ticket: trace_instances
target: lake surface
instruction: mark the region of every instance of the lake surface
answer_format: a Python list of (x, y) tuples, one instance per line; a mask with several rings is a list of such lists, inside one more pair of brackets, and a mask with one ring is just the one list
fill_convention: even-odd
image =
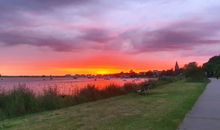
[(52, 77), (54, 78), (46, 77), (8, 77), (6, 78), (0, 78), (0, 90), (3, 91), (8, 91), (20, 86), (29, 88), (29, 89), (33, 90), (36, 94), (40, 94), (43, 93), (44, 90), (49, 88), (49, 87), (57, 89), (59, 93), (65, 95), (72, 94), (78, 90), (79, 90), (87, 86), (88, 85), (94, 85), (98, 88), (101, 89), (111, 84), (116, 84), (114, 85), (122, 86), (126, 83), (140, 83), (146, 81), (148, 81), (148, 78), (79, 78), (75, 79), (71, 77)]

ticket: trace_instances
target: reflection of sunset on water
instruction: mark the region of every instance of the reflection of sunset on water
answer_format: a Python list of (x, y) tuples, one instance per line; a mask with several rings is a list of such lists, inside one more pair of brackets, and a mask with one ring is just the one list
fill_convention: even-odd
[(17, 77), (15, 78), (4, 78), (4, 79), (0, 81), (0, 89), (3, 90), (7, 91), (20, 86), (21, 87), (25, 87), (29, 88), (35, 92), (33, 93), (41, 94), (44, 92), (43, 91), (49, 88), (56, 88), (58, 92), (62, 95), (70, 94), (74, 94), (75, 92), (80, 90), (88, 85), (95, 85), (96, 88), (101, 89), (102, 89), (109, 85), (113, 84), (118, 86), (122, 86), (126, 83), (140, 83), (149, 79), (145, 78), (81, 78), (75, 79), (68, 77), (62, 77), (50, 79), (51, 78), (25, 78)]

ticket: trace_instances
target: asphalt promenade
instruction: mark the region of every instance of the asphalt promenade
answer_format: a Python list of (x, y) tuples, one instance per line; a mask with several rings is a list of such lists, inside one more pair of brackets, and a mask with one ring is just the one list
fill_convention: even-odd
[(215, 79), (211, 79), (211, 81), (206, 88), (202, 95), (201, 95), (191, 111), (187, 114), (182, 124), (180, 125), (179, 130), (220, 130), (220, 78), (219, 80)]

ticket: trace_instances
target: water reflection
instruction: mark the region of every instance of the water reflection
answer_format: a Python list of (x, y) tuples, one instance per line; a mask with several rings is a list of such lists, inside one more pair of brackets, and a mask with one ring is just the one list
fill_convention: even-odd
[(149, 80), (146, 78), (77, 78), (77, 79), (69, 77), (52, 77), (54, 78), (46, 77), (39, 77), (35, 78), (25, 77), (12, 77), (8, 78), (2, 78), (0, 81), (0, 89), (6, 91), (8, 91), (15, 88), (20, 86), (24, 86), (32, 90), (37, 94), (41, 94), (45, 89), (48, 89), (48, 87), (56, 87), (59, 93), (63, 95), (71, 94), (79, 90), (88, 85), (94, 85), (98, 88), (101, 89), (111, 84), (116, 84), (114, 85), (122, 86), (126, 83), (138, 83), (143, 82)]

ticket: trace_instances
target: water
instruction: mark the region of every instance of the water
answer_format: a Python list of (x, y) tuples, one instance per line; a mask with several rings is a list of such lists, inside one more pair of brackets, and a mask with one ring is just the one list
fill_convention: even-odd
[(0, 90), (8, 91), (20, 86), (24, 86), (32, 90), (37, 94), (39, 94), (44, 93), (42, 92), (50, 87), (56, 87), (56, 88), (60, 94), (66, 95), (68, 94), (72, 94), (78, 90), (79, 90), (88, 85), (94, 85), (98, 88), (101, 89), (111, 84), (116, 84), (114, 85), (122, 86), (126, 83), (140, 83), (148, 80), (148, 78), (101, 78), (79, 78), (75, 79), (71, 77), (53, 77), (52, 79), (48, 77), (10, 77), (6, 78), (1, 78), (0, 81)]

